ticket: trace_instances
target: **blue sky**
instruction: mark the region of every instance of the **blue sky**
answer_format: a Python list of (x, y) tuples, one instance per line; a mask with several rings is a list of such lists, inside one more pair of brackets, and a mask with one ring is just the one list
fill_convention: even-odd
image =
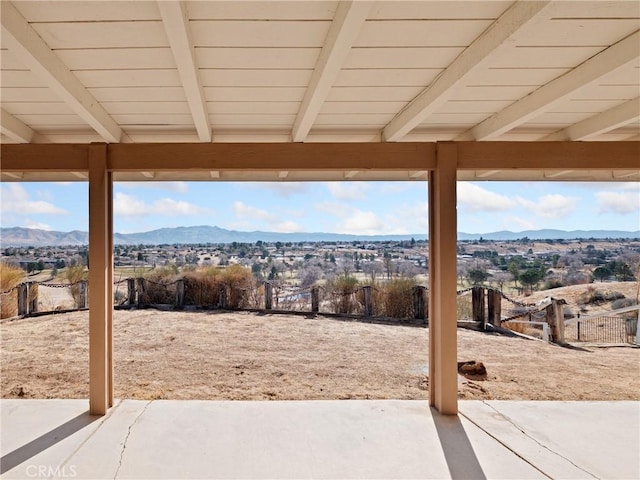
[[(218, 183), (178, 182), (119, 182), (114, 187), (115, 232), (127, 233), (145, 231), (163, 227), (202, 225), (216, 225), (227, 229), (291, 232), (328, 232), (362, 234), (390, 234), (427, 233), (427, 191), (425, 182)], [(611, 229), (631, 231), (640, 229), (640, 183), (486, 182), (458, 182), (458, 230), (469, 233), (485, 233), (504, 229), (515, 231), (531, 229), (554, 228), (566, 230), (585, 229)], [(87, 183), (1, 183), (1, 227), (19, 226), (63, 231), (88, 229)]]

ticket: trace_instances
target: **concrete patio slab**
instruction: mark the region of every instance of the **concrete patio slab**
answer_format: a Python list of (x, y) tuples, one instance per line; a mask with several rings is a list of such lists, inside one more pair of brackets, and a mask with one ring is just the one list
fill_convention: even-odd
[(0, 400), (2, 478), (288, 478), (597, 478), (638, 478), (638, 426), (640, 411), (638, 402), (498, 402), (462, 401), (459, 417), (441, 416), (422, 401), (291, 401), (259, 402), (120, 400), (106, 417), (90, 417), (86, 400)]

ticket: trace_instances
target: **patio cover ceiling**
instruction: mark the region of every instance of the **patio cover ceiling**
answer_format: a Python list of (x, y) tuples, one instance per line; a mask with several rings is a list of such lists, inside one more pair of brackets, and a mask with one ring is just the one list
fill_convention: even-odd
[[(468, 151), (475, 142), (499, 141), (518, 142), (563, 141), (634, 142), (631, 150), (640, 153), (640, 1), (557, 1), (547, 2), (475, 1), (192, 1), (107, 1), (67, 2), (2, 1), (1, 102), (2, 144), (21, 143), (275, 143), (352, 143), (464, 141)], [(366, 163), (317, 169), (302, 153), (298, 161), (305, 169), (234, 170), (232, 162), (220, 169), (155, 170), (115, 172), (115, 180), (376, 180), (426, 180), (428, 166), (398, 164), (395, 168), (368, 169)], [(489, 161), (458, 171), (458, 179), (499, 180), (639, 180), (640, 166), (614, 160), (591, 169), (580, 168), (580, 159), (554, 163), (544, 159), (545, 146), (539, 145), (530, 150), (540, 156), (540, 163)], [(86, 180), (86, 172), (30, 171), (27, 164), (24, 171), (2, 168), (1, 180)]]

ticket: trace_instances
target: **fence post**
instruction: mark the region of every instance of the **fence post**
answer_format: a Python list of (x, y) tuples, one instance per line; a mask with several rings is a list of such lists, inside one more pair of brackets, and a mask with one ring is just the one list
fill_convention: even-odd
[(363, 286), (364, 300), (364, 312), (365, 316), (374, 316), (374, 307), (372, 291), (372, 286)]
[(134, 278), (127, 278), (127, 303), (128, 305), (132, 305), (136, 304), (136, 279)]
[(38, 312), (38, 283), (29, 283), (29, 295), (28, 306), (29, 314)]
[(19, 316), (23, 316), (28, 314), (28, 289), (27, 284), (23, 283), (17, 286), (18, 314)]
[(176, 298), (175, 302), (177, 307), (183, 307), (184, 303), (184, 299), (185, 287), (184, 279), (181, 278), (176, 281)]
[(138, 306), (141, 306), (144, 299), (144, 296), (146, 288), (146, 282), (144, 278), (140, 277), (136, 279), (137, 289), (136, 287), (137, 298), (137, 302)]
[(315, 286), (311, 288), (311, 309), (312, 313), (318, 313), (319, 311), (319, 286)]
[(84, 280), (79, 282), (78, 287), (78, 309), (82, 309), (87, 307), (87, 282), (88, 281)]
[(265, 300), (265, 309), (270, 311), (273, 307), (273, 288), (271, 283), (269, 282), (265, 282), (264, 286)]
[(413, 294), (414, 316), (415, 319), (425, 319), (426, 315), (425, 314), (426, 309), (425, 295), (426, 289), (424, 286), (418, 285), (413, 288)]
[(485, 291), (484, 287), (478, 286), (474, 286), (472, 289), (472, 320), (478, 322), (484, 327), (485, 319)]
[(221, 284), (219, 287), (219, 298), (218, 307), (221, 309), (226, 309), (228, 305), (227, 285)]
[(567, 303), (561, 299), (552, 299), (552, 304), (554, 308), (554, 313), (556, 320), (557, 335), (557, 339), (558, 343), (565, 344), (565, 332), (564, 313), (564, 309), (563, 305)]
[(488, 312), (488, 322), (495, 326), (500, 326), (501, 320), (501, 308), (502, 296), (500, 292), (493, 289), (487, 290)]
[(545, 310), (547, 323), (550, 325), (552, 340), (554, 343), (561, 344), (565, 343), (564, 326), (564, 312), (563, 310), (564, 300), (552, 298), (551, 300), (551, 304), (547, 306)]

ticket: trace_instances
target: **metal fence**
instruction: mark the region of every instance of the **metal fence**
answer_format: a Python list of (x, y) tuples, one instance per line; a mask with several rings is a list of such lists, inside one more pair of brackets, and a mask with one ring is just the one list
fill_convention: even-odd
[(604, 344), (634, 344), (636, 339), (637, 325), (637, 316), (634, 318), (627, 318), (603, 315), (595, 318), (591, 317), (584, 319), (578, 319), (571, 323), (565, 326), (565, 339), (569, 342), (578, 342)]

